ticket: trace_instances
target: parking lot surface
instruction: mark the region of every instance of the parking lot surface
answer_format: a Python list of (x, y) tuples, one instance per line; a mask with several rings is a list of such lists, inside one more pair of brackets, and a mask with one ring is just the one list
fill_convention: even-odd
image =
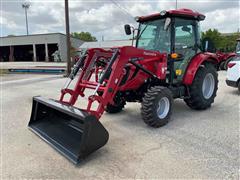
[(148, 127), (142, 120), (140, 114), (140, 104), (134, 103), (128, 103), (123, 112), (116, 114), (109, 114), (105, 113), (100, 120), (101, 122), (109, 132), (110, 138), (106, 145), (91, 155), (78, 166), (73, 165), (72, 163), (62, 156), (32, 132), (28, 130), (27, 125), (30, 118), (32, 99), (33, 96), (40, 95), (58, 99), (60, 94), (60, 90), (66, 79), (58, 75), (5, 75), (1, 77), (1, 148), (2, 170), (1, 174), (3, 179), (17, 179), (21, 178), (34, 179), (82, 179), (86, 178), (91, 179), (150, 178), (178, 178), (239, 179), (240, 152), (239, 150), (240, 140), (239, 136), (240, 128), (239, 120), (240, 108), (240, 100), (238, 90), (230, 87), (225, 84), (226, 72), (219, 72), (219, 88), (215, 102), (210, 109), (203, 111), (198, 111), (192, 110), (185, 105), (183, 100), (174, 100), (173, 112), (171, 120), (167, 125), (161, 128), (155, 129)]

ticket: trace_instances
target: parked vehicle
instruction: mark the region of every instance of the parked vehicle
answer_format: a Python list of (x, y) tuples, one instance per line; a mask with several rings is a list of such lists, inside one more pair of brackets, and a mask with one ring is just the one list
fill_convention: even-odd
[[(106, 144), (109, 136), (107, 131), (100, 122), (99, 120), (105, 111), (109, 113), (116, 113), (121, 111), (127, 102), (139, 102), (142, 104), (141, 111), (142, 118), (145, 123), (150, 126), (156, 128), (166, 125), (171, 117), (174, 98), (182, 98), (190, 108), (197, 110), (203, 110), (209, 108), (213, 103), (217, 93), (218, 85), (218, 75), (217, 73), (218, 61), (216, 54), (201, 51), (200, 44), (200, 37), (199, 22), (206, 18), (203, 14), (187, 9), (174, 10), (165, 11), (147, 16), (136, 17), (136, 20), (139, 24), (138, 32), (136, 42), (136, 47), (130, 46), (118, 47), (114, 47), (108, 50), (97, 48), (88, 49), (74, 67), (69, 79), (61, 92), (61, 96), (59, 100), (48, 99), (41, 97), (33, 97), (33, 103), (32, 114), (29, 124), (29, 128), (56, 149), (72, 161), (77, 164), (85, 157)], [(87, 95), (88, 103), (86, 108), (78, 108), (74, 106), (77, 100)], [(79, 71), (81, 71), (74, 89), (69, 89), (69, 85), (72, 81)], [(127, 35), (131, 34), (133, 30), (130, 25), (125, 25), (125, 31)], [(85, 91), (90, 89), (95, 91), (90, 95)], [(71, 99), (66, 99), (65, 95), (69, 95)], [(97, 108), (92, 105), (97, 103)]]
[(228, 63), (233, 60), (234, 60), (237, 55), (239, 56), (240, 54), (240, 38), (236, 40), (237, 42), (236, 46), (236, 50), (237, 51), (228, 53), (218, 52), (216, 53), (218, 57), (220, 62), (219, 67), (220, 70), (227, 70), (228, 68)]
[(217, 51), (216, 53), (218, 57), (219, 61), (219, 69), (222, 70), (227, 70), (227, 66), (228, 62), (232, 60), (236, 55), (236, 53), (232, 52), (228, 53), (224, 53), (220, 51)]
[(233, 87), (238, 88), (238, 89), (240, 93), (240, 56), (236, 56), (238, 57), (233, 58), (233, 60), (228, 63), (227, 76), (227, 77), (226, 81), (227, 85)]

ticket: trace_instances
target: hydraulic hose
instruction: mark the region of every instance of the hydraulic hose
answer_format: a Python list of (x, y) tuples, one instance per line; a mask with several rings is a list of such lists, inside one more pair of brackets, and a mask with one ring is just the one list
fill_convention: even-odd
[(76, 75), (81, 67), (84, 65), (84, 61), (86, 57), (87, 53), (87, 52), (86, 50), (82, 56), (79, 61), (78, 60), (76, 64), (75, 64), (73, 69), (72, 70), (70, 75), (69, 76), (69, 77), (72, 81)]
[(101, 77), (99, 81), (99, 84), (102, 84), (104, 80), (105, 80), (107, 76), (111, 71), (112, 66), (115, 61), (116, 60), (119, 53), (119, 50), (116, 50), (113, 54), (113, 56), (112, 56), (110, 61), (107, 67), (107, 68), (104, 73)]

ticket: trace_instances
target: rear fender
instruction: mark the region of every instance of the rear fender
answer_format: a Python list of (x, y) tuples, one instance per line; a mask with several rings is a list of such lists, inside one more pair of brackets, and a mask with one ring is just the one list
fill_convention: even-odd
[(228, 59), (233, 57), (236, 56), (236, 53), (229, 53), (225, 56), (224, 60), (228, 60)]
[(194, 56), (191, 60), (188, 66), (184, 76), (183, 79), (183, 84), (187, 85), (191, 85), (193, 81), (197, 71), (201, 65), (205, 63), (205, 62), (209, 62), (214, 64), (218, 64), (219, 61), (216, 55), (216, 54), (205, 52), (207, 53), (200, 53)]

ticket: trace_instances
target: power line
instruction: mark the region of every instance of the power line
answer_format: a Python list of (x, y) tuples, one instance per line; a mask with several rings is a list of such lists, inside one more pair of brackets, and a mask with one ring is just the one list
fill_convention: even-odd
[(132, 21), (134, 18), (134, 16), (130, 13), (129, 13), (127, 9), (115, 1), (114, 0), (110, 0), (113, 4), (119, 8), (120, 8), (121, 11), (125, 14), (126, 14), (131, 17)]

